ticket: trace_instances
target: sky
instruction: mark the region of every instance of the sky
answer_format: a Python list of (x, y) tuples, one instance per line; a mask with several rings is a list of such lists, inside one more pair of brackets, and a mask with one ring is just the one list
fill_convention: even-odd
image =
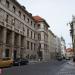
[(69, 25), (66, 24), (69, 23), (72, 19), (72, 15), (74, 15), (75, 13), (75, 0), (17, 0), (20, 4), (25, 6), (27, 11), (31, 13), (32, 13), (33, 16), (37, 15), (40, 16), (45, 19), (50, 26), (50, 28), (48, 29), (52, 30), (53, 33), (59, 37), (63, 36), (64, 40), (65, 38), (66, 46), (69, 47), (70, 47), (71, 40), (70, 31), (69, 32), (70, 28)]

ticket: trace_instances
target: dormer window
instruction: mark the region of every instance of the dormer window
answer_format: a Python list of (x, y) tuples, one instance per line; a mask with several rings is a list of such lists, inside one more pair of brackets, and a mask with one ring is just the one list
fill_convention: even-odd
[(38, 24), (38, 30), (40, 28), (40, 24)]

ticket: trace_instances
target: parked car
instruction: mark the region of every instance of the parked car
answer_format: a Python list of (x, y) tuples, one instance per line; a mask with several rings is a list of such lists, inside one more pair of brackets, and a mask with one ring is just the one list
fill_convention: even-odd
[(13, 65), (13, 60), (11, 58), (7, 57), (3, 58), (0, 58), (0, 68), (2, 68), (9, 67)]
[(28, 64), (28, 60), (23, 58), (17, 58), (13, 61), (13, 65), (16, 66), (24, 65)]
[(70, 60), (70, 58), (68, 57), (66, 57), (66, 60)]
[(62, 61), (62, 57), (61, 56), (57, 56), (57, 60), (60, 61)]
[(26, 65), (30, 62), (28, 60), (23, 58), (23, 60), (22, 58), (20, 64), (22, 65)]
[(15, 60), (14, 58), (13, 65), (15, 66), (19, 66), (21, 61), (21, 59), (20, 58), (16, 58)]

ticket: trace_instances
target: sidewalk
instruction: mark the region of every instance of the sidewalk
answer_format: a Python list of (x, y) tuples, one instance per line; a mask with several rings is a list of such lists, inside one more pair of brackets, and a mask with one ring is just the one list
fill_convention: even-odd
[(63, 66), (56, 75), (75, 75), (75, 63), (71, 61), (70, 61), (65, 64)]

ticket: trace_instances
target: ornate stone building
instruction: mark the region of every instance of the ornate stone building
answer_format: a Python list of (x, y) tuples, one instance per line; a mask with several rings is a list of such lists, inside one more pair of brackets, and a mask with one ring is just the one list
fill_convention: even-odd
[(49, 52), (48, 45), (48, 28), (49, 26), (45, 20), (39, 16), (33, 16), (33, 17), (35, 20), (37, 25), (37, 29), (38, 35), (39, 46), (38, 50), (40, 50), (40, 57), (41, 59), (46, 61), (49, 60), (49, 55), (48, 57)]
[(36, 43), (38, 39), (37, 37), (38, 37), (36, 29), (37, 28), (35, 22), (35, 21), (32, 16), (32, 14), (27, 11), (25, 7), (20, 5), (16, 0), (0, 0), (0, 57), (11, 57), (13, 59), (20, 57), (25, 57), (30, 59), (35, 58), (33, 59), (37, 58), (37, 46), (36, 44), (38, 43)]
[[(49, 48), (50, 46), (54, 48), (50, 49), (53, 51), (57, 50), (56, 49), (56, 43), (53, 42), (55, 42), (55, 38), (53, 38), (53, 37), (57, 37), (56, 36), (52, 34), (52, 37), (50, 37), (52, 40), (51, 39), (52, 46), (50, 45), (49, 45), (48, 40), (49, 42), (48, 38), (49, 40), (48, 31), (49, 26), (48, 23), (45, 21), (47, 20), (45, 20), (39, 16), (32, 16), (32, 14), (27, 11), (25, 7), (21, 5), (15, 0), (0, 0), (0, 58), (7, 57), (11, 57), (12, 59), (21, 58), (36, 59), (40, 59), (44, 61), (47, 60), (45, 61), (49, 60)], [(52, 53), (51, 53), (52, 55), (54, 54)]]

